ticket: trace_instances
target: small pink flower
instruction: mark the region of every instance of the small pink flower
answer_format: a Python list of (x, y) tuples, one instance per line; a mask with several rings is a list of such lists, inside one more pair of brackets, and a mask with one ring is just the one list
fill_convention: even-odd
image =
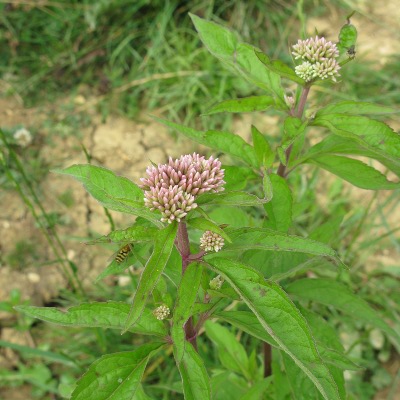
[(224, 180), (223, 182), (224, 171), (221, 167), (220, 161), (211, 157), (207, 159), (195, 153), (192, 155), (185, 155), (175, 160), (169, 158), (168, 164), (162, 164), (148, 167), (146, 171), (147, 177), (141, 179), (141, 187), (145, 192), (145, 204), (152, 210), (160, 210), (163, 222), (179, 221), (186, 216), (189, 211), (197, 207), (194, 199), (199, 195), (206, 192), (218, 192), (223, 190)]

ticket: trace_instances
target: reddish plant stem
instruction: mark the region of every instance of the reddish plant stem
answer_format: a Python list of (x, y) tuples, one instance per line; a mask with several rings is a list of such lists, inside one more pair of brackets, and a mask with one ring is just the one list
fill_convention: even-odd
[[(270, 343), (263, 342), (264, 366), (264, 377), (269, 377), (272, 373), (272, 349)], [(296, 114), (294, 112), (294, 116), (302, 119), (307, 99), (311, 86), (305, 86), (301, 94), (298, 105)], [(281, 162), (277, 170), (277, 175), (282, 176), (280, 177), (286, 178), (287, 175), (286, 166), (283, 164)], [(286, 157), (286, 163), (288, 163), (291, 154), (292, 148), (291, 144), (287, 149), (285, 153)]]
[[(185, 272), (188, 266), (192, 260), (190, 258), (190, 244), (188, 236), (187, 228), (185, 222), (180, 221), (178, 226), (177, 241), (177, 247), (182, 259), (182, 277)], [(197, 352), (197, 333), (194, 326), (192, 317), (190, 317), (186, 323), (184, 327), (186, 340), (190, 342), (193, 346)]]
[[(297, 111), (295, 115), (298, 118), (302, 118), (305, 106), (309, 92), (311, 87), (309, 86), (305, 86), (302, 91), (298, 105)], [(286, 166), (282, 163), (280, 163), (276, 174), (284, 178), (287, 176), (286, 171)], [(286, 153), (286, 163), (288, 162), (291, 154), (292, 149), (292, 145), (290, 145), (287, 149), (285, 153)]]

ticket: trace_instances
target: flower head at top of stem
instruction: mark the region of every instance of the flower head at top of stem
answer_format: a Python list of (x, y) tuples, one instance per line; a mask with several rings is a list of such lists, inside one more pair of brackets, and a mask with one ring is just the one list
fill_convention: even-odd
[(189, 211), (197, 207), (195, 200), (198, 195), (207, 192), (218, 192), (224, 190), (224, 171), (221, 167), (220, 161), (211, 157), (207, 159), (203, 156), (194, 153), (191, 155), (184, 155), (179, 158), (174, 160), (170, 157), (168, 163), (148, 167), (146, 171), (147, 177), (141, 179), (141, 187), (144, 191), (145, 196), (144, 200), (146, 206), (152, 210), (159, 210), (162, 215), (161, 221), (170, 223), (175, 220), (179, 222), (186, 216)]
[(335, 43), (328, 41), (323, 37), (319, 38), (317, 35), (315, 38), (309, 38), (305, 40), (298, 40), (297, 44), (292, 46), (293, 49), (292, 53), (297, 61), (299, 58), (303, 62), (295, 67), (295, 73), (307, 82), (309, 82), (316, 78), (323, 79), (331, 78), (334, 82), (339, 75), (340, 66), (336, 59), (339, 57), (339, 51)]

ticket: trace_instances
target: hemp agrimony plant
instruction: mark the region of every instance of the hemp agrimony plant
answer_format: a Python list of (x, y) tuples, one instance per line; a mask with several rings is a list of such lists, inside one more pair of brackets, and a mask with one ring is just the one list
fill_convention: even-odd
[[(160, 122), (221, 154), (230, 161), (223, 165), (218, 159), (197, 154), (183, 155), (177, 159), (170, 158), (166, 164), (150, 165), (140, 183), (136, 184), (103, 168), (90, 165), (74, 165), (59, 172), (72, 176), (83, 183), (88, 192), (106, 208), (138, 216), (135, 223), (124, 230), (115, 230), (94, 242), (118, 242), (122, 250), (99, 278), (118, 273), (134, 264), (143, 270), (130, 302), (115, 301), (83, 303), (63, 312), (53, 308), (18, 307), (22, 312), (45, 321), (68, 326), (100, 327), (119, 330), (124, 334), (142, 338), (142, 345), (132, 345), (132, 350), (104, 355), (93, 363), (77, 383), (71, 396), (72, 400), (149, 399), (146, 393), (152, 393), (151, 383), (163, 385), (154, 375), (140, 383), (148, 362), (157, 354), (167, 358), (172, 353), (183, 384), (170, 389), (184, 394), (184, 399), (347, 399), (343, 371), (360, 369), (347, 355), (333, 325), (317, 312), (327, 306), (325, 316), (333, 309), (336, 316), (347, 315), (382, 331), (396, 348), (400, 348), (400, 337), (374, 308), (348, 288), (343, 278), (351, 272), (325, 238), (330, 234), (329, 227), (320, 238), (295, 235), (293, 212), (296, 196), (287, 180), (304, 173), (301, 168), (305, 163), (323, 169), (362, 189), (375, 190), (399, 188), (399, 183), (389, 181), (384, 174), (354, 156), (375, 160), (400, 177), (400, 136), (384, 123), (367, 115), (393, 113), (393, 109), (365, 102), (347, 101), (324, 105), (304, 116), (310, 91), (315, 85), (340, 83), (342, 68), (353, 59), (357, 33), (350, 21), (341, 28), (337, 44), (319, 36), (297, 41), (291, 49), (295, 65), (289, 66), (278, 60), (272, 60), (253, 46), (239, 41), (234, 33), (221, 26), (192, 15), (193, 22), (206, 48), (227, 67), (263, 91), (262, 95), (225, 101), (212, 107), (206, 114), (261, 111), (274, 107), (283, 117), (282, 136), (277, 146), (255, 126), (251, 127), (252, 145), (233, 133), (214, 131), (201, 131), (157, 118)], [(310, 145), (306, 135), (309, 127), (320, 128), (321, 136), (316, 144)], [(209, 340), (218, 348), (218, 360), (210, 370)], [(253, 349), (249, 355), (236, 332), (241, 332)]]

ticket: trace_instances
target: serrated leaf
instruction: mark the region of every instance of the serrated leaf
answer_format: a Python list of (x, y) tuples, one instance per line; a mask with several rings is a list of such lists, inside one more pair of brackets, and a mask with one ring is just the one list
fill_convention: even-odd
[(194, 141), (214, 149), (236, 157), (242, 160), (250, 166), (256, 166), (256, 161), (252, 146), (239, 136), (228, 132), (216, 131), (211, 131), (201, 132), (183, 125), (174, 123), (170, 121), (153, 116), (152, 117), (153, 119), (173, 129), (175, 129)]
[(393, 190), (400, 187), (400, 183), (388, 181), (382, 173), (370, 166), (369, 166), (361, 161), (341, 156), (325, 154), (325, 155), (319, 157), (315, 157), (306, 161), (309, 163), (314, 164), (334, 174), (356, 186), (363, 189), (376, 190)]
[(114, 242), (115, 243), (129, 243), (153, 241), (156, 233), (158, 229), (153, 227), (138, 225), (134, 225), (130, 227), (122, 230), (116, 230), (111, 232), (107, 235), (105, 235), (91, 241), (85, 243), (85, 244), (106, 243)]
[(144, 345), (134, 351), (111, 354), (103, 356), (98, 360), (91, 364), (88, 370), (78, 382), (76, 387), (71, 396), (71, 400), (131, 400), (139, 384), (151, 353), (157, 350), (163, 343), (153, 343)]
[(328, 369), (324, 364), (319, 355), (310, 330), (304, 318), (283, 290), (273, 282), (265, 280), (263, 276), (252, 268), (237, 262), (226, 259), (217, 258), (207, 262), (209, 262), (213, 270), (218, 273), (235, 289), (242, 299), (255, 315), (264, 328), (280, 347), (302, 370), (313, 382), (326, 400), (339, 400), (340, 398), (336, 385)]
[(233, 334), (226, 328), (216, 323), (209, 320), (205, 324), (206, 333), (213, 343), (215, 343), (219, 350), (219, 356), (222, 363), (227, 369), (240, 374), (244, 376), (247, 380), (251, 380), (253, 378), (249, 374), (249, 360), (244, 348), (237, 340), (234, 334)]
[(261, 167), (269, 168), (272, 166), (274, 159), (274, 154), (272, 150), (270, 145), (262, 133), (253, 125), (251, 128), (253, 144), (256, 158), (259, 166)]
[(383, 155), (367, 149), (351, 139), (334, 135), (329, 135), (323, 140), (312, 147), (308, 151), (305, 155), (297, 160), (292, 166), (305, 162), (310, 158), (318, 157), (324, 154), (337, 154), (356, 155), (368, 157), (378, 161), (400, 177), (400, 164), (397, 159), (395, 162), (387, 158)]
[(226, 28), (189, 13), (189, 14), (202, 41), (209, 51), (223, 63), (227, 67), (237, 72), (250, 82), (276, 96), (281, 105), (285, 106), (284, 99), (284, 92), (281, 84), (279, 75), (266, 69), (256, 56), (254, 51), (256, 50), (253, 46), (239, 41), (233, 32)]
[(191, 346), (191, 344), (186, 344), (184, 326), (191, 315), (191, 311), (196, 300), (200, 284), (203, 269), (200, 263), (192, 263), (187, 268), (181, 280), (180, 286), (179, 286), (172, 319), (171, 337), (174, 345), (174, 354), (176, 362), (180, 363), (184, 355), (186, 345), (187, 346)]
[[(71, 307), (64, 311), (51, 307), (19, 306), (15, 309), (29, 316), (44, 321), (64, 326), (77, 327), (96, 327), (122, 330), (130, 309), (130, 305), (122, 302), (108, 301), (110, 302), (101, 302), (83, 303), (77, 306)], [(154, 335), (162, 337), (166, 336), (167, 332), (164, 324), (153, 316), (150, 310), (144, 310), (139, 320), (135, 326), (128, 331), (146, 335)]]
[(370, 119), (366, 117), (341, 114), (328, 114), (317, 117), (313, 122), (313, 125), (322, 126), (327, 128), (336, 135), (351, 139), (358, 143), (369, 150), (392, 161), (396, 165), (400, 167), (400, 135), (393, 131), (389, 126), (382, 122)]
[(249, 112), (262, 111), (266, 110), (275, 104), (274, 98), (270, 96), (252, 96), (238, 99), (226, 100), (219, 103), (213, 106), (201, 115), (210, 115), (223, 112), (236, 113), (244, 113)]
[(246, 192), (234, 191), (223, 191), (225, 192), (211, 193), (205, 193), (199, 196), (196, 201), (199, 205), (211, 204), (215, 204), (227, 206), (260, 206), (270, 200), (266, 199), (261, 199), (254, 195), (250, 194)]
[(162, 226), (155, 213), (144, 206), (143, 191), (135, 184), (126, 178), (118, 176), (108, 169), (91, 165), (81, 165), (77, 164), (62, 170), (61, 169), (53, 170), (53, 172), (71, 176), (83, 184), (86, 190), (105, 208), (130, 214), (140, 216), (150, 221), (158, 226)]
[(209, 379), (207, 371), (201, 358), (191, 345), (187, 345), (184, 354), (182, 361), (178, 365), (182, 380), (185, 400), (211, 400), (211, 391)]
[(285, 78), (300, 84), (303, 85), (305, 84), (305, 80), (296, 75), (295, 71), (283, 62), (279, 60), (271, 60), (267, 55), (262, 52), (255, 50), (255, 53), (258, 59), (264, 64), (266, 68), (272, 72), (277, 74), (283, 78)]
[(142, 274), (136, 290), (130, 312), (126, 321), (124, 331), (128, 330), (132, 326), (134, 325), (139, 318), (145, 306), (148, 297), (152, 292), (160, 277), (168, 261), (172, 251), (177, 230), (177, 223), (172, 223), (158, 233), (153, 251), (146, 265)]
[(208, 230), (216, 233), (222, 237), (230, 243), (231, 243), (231, 240), (224, 230), (220, 228), (217, 224), (210, 220), (203, 217), (198, 217), (200, 218), (192, 218), (187, 220), (187, 224), (192, 227), (199, 230), (206, 231)]
[(104, 271), (103, 271), (96, 277), (95, 282), (96, 283), (101, 280), (111, 275), (117, 275), (121, 273), (126, 270), (129, 266), (133, 265), (133, 264), (135, 260), (135, 256), (131, 253), (121, 262), (117, 262), (115, 258), (109, 264)]
[(328, 114), (349, 114), (353, 115), (372, 114), (376, 115), (379, 114), (386, 114), (399, 113), (400, 110), (390, 107), (367, 102), (351, 101), (340, 101), (342, 102), (333, 103), (326, 106), (318, 110), (316, 114), (317, 117), (322, 116)]
[(265, 223), (265, 227), (275, 230), (286, 233), (292, 224), (292, 211), (293, 199), (291, 191), (285, 179), (275, 174), (271, 174), (270, 178), (272, 186), (273, 195), (272, 200), (264, 205), (264, 208), (267, 213), (268, 219)]
[(240, 400), (247, 400), (264, 399), (266, 394), (266, 392), (269, 387), (272, 383), (272, 380), (270, 376), (269, 378), (265, 378), (261, 380), (254, 383), (247, 393), (240, 397)]
[[(267, 250), (297, 252), (333, 258), (341, 264), (336, 252), (332, 248), (325, 244), (309, 239), (291, 235), (287, 235), (283, 233), (263, 228), (243, 228), (239, 229), (228, 229), (227, 232), (232, 240), (232, 244), (226, 244), (220, 252), (220, 254), (239, 250), (243, 251), (251, 249), (258, 250)], [(213, 254), (208, 254), (205, 258), (213, 257)]]
[(289, 284), (286, 288), (289, 293), (299, 298), (320, 303), (328, 306), (332, 306), (342, 311), (356, 319), (362, 320), (375, 327), (382, 330), (393, 340), (396, 345), (397, 349), (400, 349), (400, 337), (379, 315), (370, 305), (361, 298), (352, 293), (347, 286), (339, 282), (333, 280), (320, 278), (318, 279), (301, 279)]

